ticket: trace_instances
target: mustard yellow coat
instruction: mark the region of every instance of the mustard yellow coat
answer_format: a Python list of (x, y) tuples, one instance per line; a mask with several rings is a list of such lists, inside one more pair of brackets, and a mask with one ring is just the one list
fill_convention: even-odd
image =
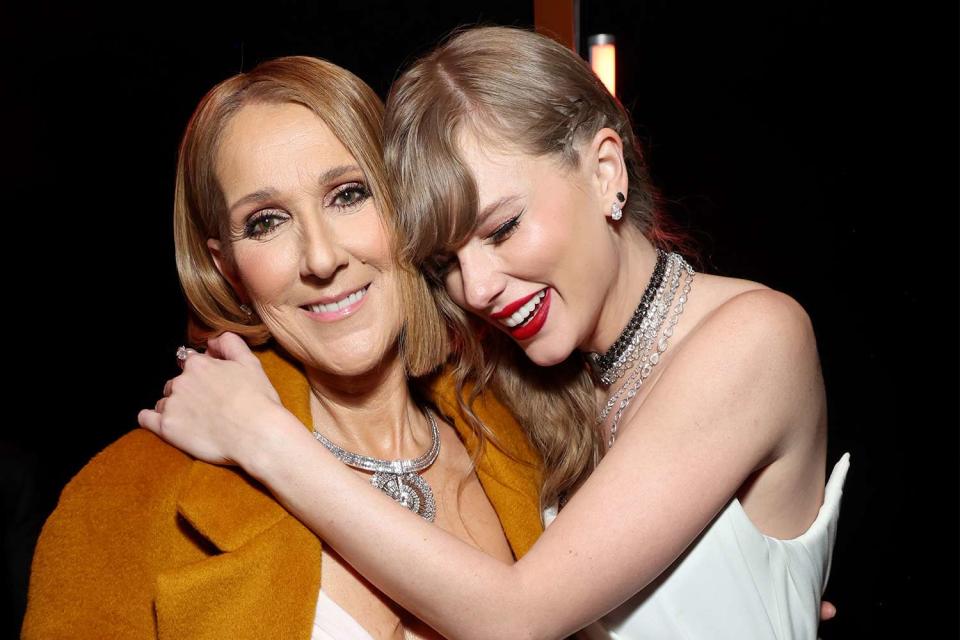
[[(26, 639), (63, 638), (261, 639), (274, 637), (309, 640), (320, 583), (321, 541), (279, 505), (263, 488), (241, 471), (198, 462), (141, 428), (121, 438), (95, 457), (64, 489), (57, 508), (44, 525), (33, 560), (27, 611), (21, 636)], [(496, 402), (487, 398), (478, 403), (478, 415), (495, 430), (503, 451), (487, 445), (477, 467), (477, 475), (500, 520), (516, 558), (525, 553), (541, 532), (536, 457), (513, 418)], [(256, 352), (284, 405), (306, 425), (311, 426), (308, 385), (300, 367), (270, 348)], [(470, 452), (478, 444), (457, 409), (451, 379), (441, 378), (434, 389), (437, 408), (450, 417)], [(528, 467), (511, 459), (504, 450), (532, 465)]]

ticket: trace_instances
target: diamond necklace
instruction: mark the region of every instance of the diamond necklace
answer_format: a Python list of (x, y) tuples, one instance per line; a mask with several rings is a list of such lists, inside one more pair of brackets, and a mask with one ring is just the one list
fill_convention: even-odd
[(616, 402), (638, 375), (647, 376), (655, 364), (650, 362), (654, 342), (659, 334), (671, 302), (679, 285), (679, 266), (674, 258), (670, 255), (661, 284), (657, 289), (650, 313), (634, 338), (636, 349), (624, 365), (629, 371), (619, 388), (610, 396), (604, 408), (597, 417), (597, 424), (603, 423)]
[(663, 282), (668, 260), (668, 255), (657, 248), (657, 260), (653, 273), (640, 301), (628, 323), (612, 346), (604, 354), (594, 353), (589, 354), (590, 361), (603, 384), (609, 386), (622, 376), (625, 370), (625, 363), (630, 360), (637, 346), (636, 338), (647, 320), (655, 295)]
[[(627, 389), (627, 394), (622, 400), (611, 422), (608, 449), (615, 443), (619, 424), (622, 415), (666, 350), (680, 316), (685, 307), (695, 273), (691, 266), (678, 254), (671, 254), (667, 272), (663, 285), (658, 291), (654, 307), (654, 315), (651, 322), (653, 329), (647, 334), (639, 365), (635, 367), (623, 384), (611, 397), (597, 418), (597, 424), (604, 422), (620, 395)], [(655, 350), (651, 349), (653, 340), (659, 333), (667, 312), (678, 290), (682, 272), (686, 275), (684, 285), (672, 315), (665, 328)], [(674, 271), (669, 293), (664, 297), (664, 291), (670, 271)]]
[(432, 465), (438, 457), (440, 449), (439, 429), (433, 413), (427, 409), (426, 414), (431, 425), (432, 443), (429, 450), (416, 459), (386, 460), (354, 453), (345, 450), (333, 443), (317, 430), (313, 430), (314, 437), (337, 458), (348, 466), (373, 473), (370, 483), (405, 508), (419, 515), (429, 522), (433, 522), (436, 514), (436, 505), (433, 493), (428, 483), (417, 473)]

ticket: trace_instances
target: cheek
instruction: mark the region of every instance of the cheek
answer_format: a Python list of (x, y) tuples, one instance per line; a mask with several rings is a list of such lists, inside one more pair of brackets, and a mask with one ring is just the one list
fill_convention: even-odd
[(376, 264), (389, 264), (393, 262), (393, 258), (388, 240), (385, 233), (380, 225), (371, 225), (370, 231), (364, 231), (363, 235), (366, 239), (364, 246), (364, 252), (368, 258), (367, 261)]
[(343, 240), (349, 251), (360, 261), (382, 270), (392, 270), (394, 261), (388, 236), (376, 210), (372, 208), (355, 216), (344, 218), (344, 224), (339, 235)]
[(605, 218), (591, 210), (595, 207), (581, 191), (569, 189), (557, 189), (555, 194), (544, 200), (540, 215), (528, 229), (527, 240), (523, 249), (531, 266), (558, 279), (547, 284), (577, 288), (587, 286), (594, 290), (598, 289), (608, 270), (608, 264), (613, 255)]
[(528, 279), (554, 285), (553, 278), (560, 273), (565, 265), (577, 263), (576, 253), (581, 245), (573, 240), (570, 227), (562, 220), (553, 218), (543, 220), (529, 226), (522, 242), (513, 247), (506, 258), (518, 265), (523, 265), (522, 270), (528, 274)]
[(296, 251), (280, 240), (274, 242), (246, 248), (236, 256), (238, 270), (240, 278), (247, 290), (248, 295), (255, 301), (265, 303), (275, 300), (282, 295), (291, 283), (296, 281), (299, 271)]

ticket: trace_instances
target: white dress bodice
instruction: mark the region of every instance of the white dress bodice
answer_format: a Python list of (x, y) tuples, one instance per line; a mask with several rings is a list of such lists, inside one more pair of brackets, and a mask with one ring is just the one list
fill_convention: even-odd
[(815, 640), (819, 619), (820, 602), (829, 575), (843, 485), (849, 465), (849, 454), (844, 454), (834, 468), (825, 489), (824, 501), (814, 522), (798, 537), (786, 540), (769, 537), (760, 532), (749, 518), (737, 497), (732, 500), (674, 564), (644, 589), (598, 621), (580, 632), (576, 637), (591, 640), (684, 640), (688, 639), (735, 640), (771, 639), (782, 640)]

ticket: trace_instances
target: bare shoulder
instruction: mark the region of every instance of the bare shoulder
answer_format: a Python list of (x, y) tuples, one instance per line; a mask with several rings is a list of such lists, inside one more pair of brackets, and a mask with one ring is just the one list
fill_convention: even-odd
[(698, 276), (699, 290), (693, 292), (692, 297), (698, 295), (702, 297), (695, 319), (695, 325), (690, 331), (690, 339), (706, 333), (707, 339), (695, 341), (702, 343), (710, 342), (720, 349), (751, 352), (765, 360), (792, 359), (800, 355), (816, 357), (815, 337), (809, 316), (802, 306), (790, 296), (755, 282), (715, 276)]
[(688, 319), (686, 310), (680, 324), (688, 323), (670, 366), (680, 369), (674, 374), (699, 380), (697, 387), (701, 397), (713, 389), (721, 403), (732, 394), (748, 393), (752, 406), (764, 409), (769, 427), (783, 435), (808, 421), (801, 416), (821, 413), (819, 407), (824, 404), (822, 379), (814, 333), (809, 316), (800, 304), (790, 296), (753, 282), (698, 274), (689, 301), (693, 312)]
[(756, 415), (751, 427), (766, 438), (767, 451), (750, 482), (741, 489), (739, 497), (751, 520), (767, 535), (788, 539), (807, 529), (821, 505), (826, 444), (827, 411), (826, 396), (812, 323), (805, 309), (791, 296), (756, 283), (706, 276), (701, 283), (709, 305), (688, 337), (689, 346), (696, 356), (690, 363), (709, 363), (697, 391), (707, 396), (711, 387), (726, 389), (729, 396), (745, 399)]

